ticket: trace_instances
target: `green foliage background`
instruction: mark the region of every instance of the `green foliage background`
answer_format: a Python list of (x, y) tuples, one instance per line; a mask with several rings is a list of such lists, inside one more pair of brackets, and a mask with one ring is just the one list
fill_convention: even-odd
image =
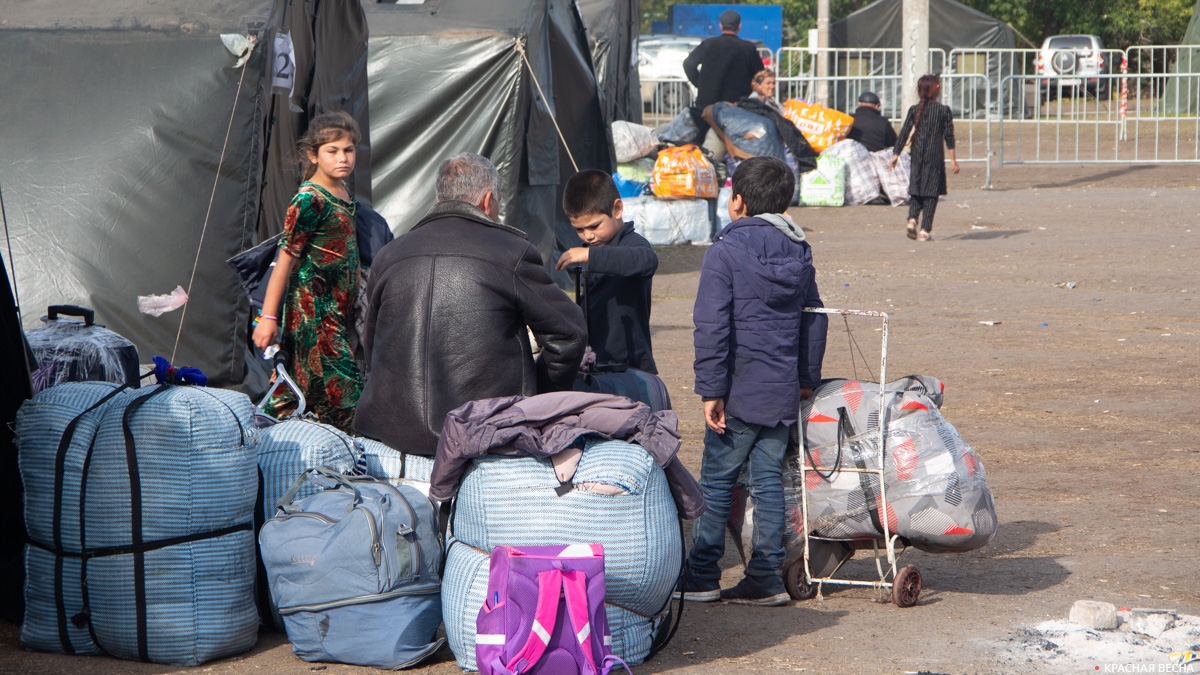
[[(1044, 37), (1055, 34), (1076, 33), (1099, 35), (1107, 47), (1117, 49), (1135, 45), (1164, 44), (1178, 44), (1182, 39), (1196, 3), (1190, 0), (958, 0), (963, 3), (1009, 23), (1033, 43), (1039, 45)], [(807, 29), (815, 27), (817, 0), (723, 0), (641, 0), (643, 18), (642, 33), (649, 33), (650, 20), (666, 20), (668, 6), (678, 3), (701, 4), (782, 4), (784, 12), (784, 44), (806, 44)], [(832, 17), (834, 21), (868, 5), (875, 0), (830, 0)]]

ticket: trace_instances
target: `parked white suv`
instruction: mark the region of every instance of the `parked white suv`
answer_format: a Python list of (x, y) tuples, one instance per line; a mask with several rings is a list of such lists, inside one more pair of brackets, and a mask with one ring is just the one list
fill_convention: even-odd
[(1061, 89), (1084, 89), (1103, 99), (1110, 97), (1111, 80), (1096, 77), (1112, 73), (1115, 59), (1114, 55), (1106, 53), (1099, 37), (1094, 35), (1055, 35), (1045, 39), (1036, 59), (1036, 72), (1039, 77), (1039, 91), (1051, 98), (1056, 97)]
[(700, 37), (667, 35), (642, 35), (638, 43), (638, 73), (645, 112), (674, 114), (680, 110), (691, 105), (695, 97), (695, 90), (687, 80), (682, 61), (705, 39)]

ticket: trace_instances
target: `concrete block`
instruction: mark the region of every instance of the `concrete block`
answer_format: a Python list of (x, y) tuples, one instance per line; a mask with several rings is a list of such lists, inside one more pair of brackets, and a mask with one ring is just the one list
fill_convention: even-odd
[(1118, 627), (1117, 611), (1115, 606), (1106, 602), (1085, 600), (1075, 601), (1070, 610), (1069, 617), (1070, 621), (1094, 630), (1112, 630)]
[(1175, 612), (1168, 610), (1142, 610), (1134, 609), (1130, 613), (1127, 625), (1128, 629), (1132, 632), (1154, 638), (1159, 638), (1164, 633), (1174, 627), (1176, 619)]

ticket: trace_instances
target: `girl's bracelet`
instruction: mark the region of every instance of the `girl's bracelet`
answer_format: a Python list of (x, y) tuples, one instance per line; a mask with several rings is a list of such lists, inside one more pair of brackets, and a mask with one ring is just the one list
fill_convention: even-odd
[(264, 314), (260, 314), (259, 318), (261, 319), (265, 319), (270, 320), (277, 322), (279, 320), (277, 316), (275, 316)]

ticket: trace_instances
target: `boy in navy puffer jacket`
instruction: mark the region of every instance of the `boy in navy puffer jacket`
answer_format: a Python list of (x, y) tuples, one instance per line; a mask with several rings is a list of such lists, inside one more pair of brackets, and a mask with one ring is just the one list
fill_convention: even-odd
[[(800, 311), (805, 307), (823, 307), (816, 283), (811, 251), (801, 228), (784, 215), (793, 195), (795, 177), (784, 161), (770, 157), (755, 157), (742, 162), (734, 172), (729, 211), (732, 222), (718, 233), (704, 259), (694, 311), (695, 392), (703, 397), (706, 432), (700, 484), (708, 507), (693, 528), (693, 544), (682, 591), (690, 601), (722, 600), (757, 605), (785, 605), (789, 599), (781, 578), (785, 516), (782, 473), (790, 426), (798, 420), (800, 402), (820, 383), (828, 317)], [(740, 584), (721, 591), (719, 561), (724, 553), (725, 531), (734, 485), (744, 465), (749, 467), (750, 493), (755, 505), (753, 551)]]

